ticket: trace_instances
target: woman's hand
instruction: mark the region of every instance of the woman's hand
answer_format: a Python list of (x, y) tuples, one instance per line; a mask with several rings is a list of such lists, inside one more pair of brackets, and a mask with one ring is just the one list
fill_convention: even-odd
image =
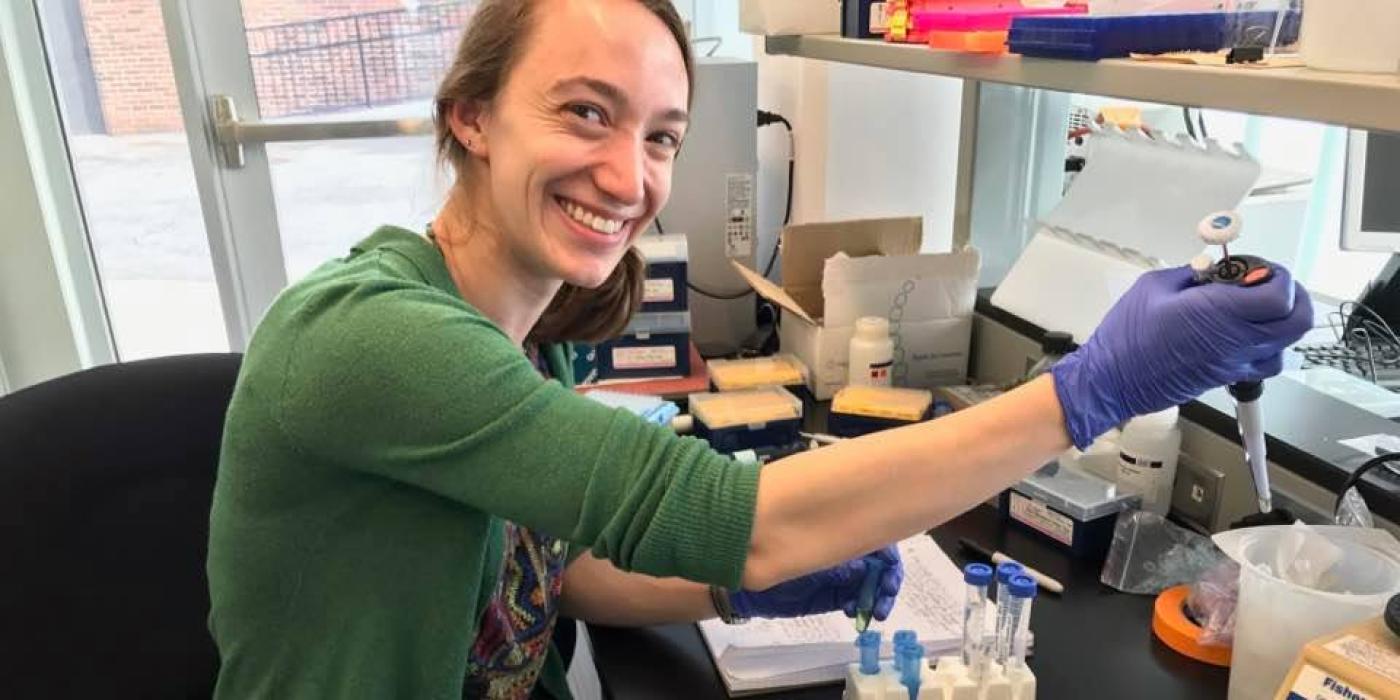
[(842, 610), (849, 617), (855, 617), (862, 586), (871, 567), (882, 567), (872, 609), (874, 619), (883, 620), (889, 616), (902, 583), (903, 567), (897, 548), (892, 545), (866, 556), (782, 583), (762, 591), (737, 591), (729, 593), (730, 603), (736, 614), (746, 618), (782, 618), (803, 616)]
[(1087, 343), (1052, 367), (1056, 391), (1065, 415), (1066, 426), (1075, 445), (1083, 449), (1100, 434), (1130, 418), (1184, 403), (1211, 389), (1241, 381), (1262, 380), (1282, 371), (1282, 352), (1312, 327), (1313, 315), (1309, 294), (1284, 269), (1275, 265), (1272, 279), (1255, 287), (1197, 283), (1188, 267), (1146, 273), (1113, 307)]

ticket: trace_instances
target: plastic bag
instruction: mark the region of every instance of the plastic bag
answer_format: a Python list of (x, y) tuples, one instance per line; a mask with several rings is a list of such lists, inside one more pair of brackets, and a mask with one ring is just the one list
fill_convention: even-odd
[(1202, 630), (1198, 640), (1202, 645), (1231, 646), (1233, 642), (1236, 608), (1239, 590), (1240, 568), (1237, 563), (1227, 560), (1206, 572), (1199, 581), (1193, 584), (1187, 599), (1187, 614)]
[(1341, 526), (1369, 528), (1375, 527), (1374, 520), (1363, 498), (1355, 487), (1351, 487), (1345, 494), (1334, 516), (1334, 524)]
[(1127, 593), (1155, 595), (1170, 587), (1198, 580), (1206, 573), (1228, 559), (1210, 539), (1168, 522), (1164, 517), (1145, 511), (1125, 511), (1117, 519), (1112, 543), (1101, 574), (1102, 584)]

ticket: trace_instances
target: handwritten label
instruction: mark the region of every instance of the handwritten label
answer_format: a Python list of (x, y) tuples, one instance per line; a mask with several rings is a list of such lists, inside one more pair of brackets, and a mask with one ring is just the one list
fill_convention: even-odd
[(1068, 546), (1072, 546), (1074, 522), (1068, 517), (1053, 511), (1046, 505), (1017, 493), (1010, 493), (1010, 511), (1012, 518)]
[(622, 370), (674, 368), (677, 364), (675, 347), (671, 346), (614, 348), (612, 352), (613, 367)]

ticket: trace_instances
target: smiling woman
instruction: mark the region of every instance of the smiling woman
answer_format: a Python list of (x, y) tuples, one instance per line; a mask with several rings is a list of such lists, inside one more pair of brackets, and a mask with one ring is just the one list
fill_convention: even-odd
[[(209, 527), (210, 626), (221, 655), (218, 697), (568, 697), (551, 634), (558, 613), (605, 624), (646, 624), (741, 616), (787, 617), (841, 610), (854, 617), (862, 589), (875, 586), (874, 618), (888, 615), (903, 576), (894, 542), (935, 526), (1023, 477), (1074, 442), (1081, 444), (1129, 417), (1179, 403), (1212, 387), (1267, 374), (1282, 348), (1311, 326), (1308, 300), (1283, 271), (1259, 287), (1186, 286), (1180, 270), (1153, 273), (1124, 297), (1094, 337), (1045, 376), (986, 404), (940, 419), (777, 460), (762, 469), (738, 463), (697, 441), (574, 394), (566, 340), (603, 337), (620, 329), (638, 304), (640, 261), (631, 245), (668, 200), (674, 161), (687, 127), (691, 63), (680, 20), (668, 0), (484, 0), (438, 96), (438, 144), (458, 176), (429, 236), (386, 226), (279, 295), (253, 335), (229, 409)], [(851, 498), (851, 483), (879, 497)]]
[[(527, 312), (536, 322), (529, 337), (535, 342), (594, 341), (618, 335), (640, 303), (644, 264), (631, 243), (644, 231), (669, 196), (671, 168), (685, 130), (692, 83), (692, 63), (684, 30), (667, 0), (621, 3), (562, 3), (539, 21), (550, 26), (566, 26), (591, 41), (551, 42), (517, 56), (518, 42), (504, 40), (529, 22), (537, 3), (488, 3), (480, 9), (437, 96), (438, 154), (456, 170), (459, 185), (432, 230), (448, 256), (474, 259), (509, 253), (492, 269), (504, 275), (540, 278), (542, 292), (562, 280), (543, 315)], [(457, 283), (496, 289), (498, 279), (457, 277)], [(489, 245), (475, 236), (506, 236), (513, 246)], [(501, 83), (506, 69), (519, 78)]]

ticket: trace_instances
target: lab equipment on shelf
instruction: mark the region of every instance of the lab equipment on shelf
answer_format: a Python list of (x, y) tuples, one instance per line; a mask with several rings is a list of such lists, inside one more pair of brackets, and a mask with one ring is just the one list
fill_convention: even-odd
[(1301, 17), (1300, 13), (1288, 12), (1280, 23), (1277, 12), (1203, 12), (1190, 13), (1114, 16), (1080, 16), (1018, 17), (1012, 21), (1008, 38), (1009, 49), (1014, 53), (1030, 56), (1094, 61), (1107, 58), (1124, 58), (1134, 53), (1155, 54), (1183, 51), (1213, 52), (1236, 45), (1240, 37), (1259, 36), (1263, 42), (1272, 41), (1276, 26), (1279, 46), (1297, 42)]

